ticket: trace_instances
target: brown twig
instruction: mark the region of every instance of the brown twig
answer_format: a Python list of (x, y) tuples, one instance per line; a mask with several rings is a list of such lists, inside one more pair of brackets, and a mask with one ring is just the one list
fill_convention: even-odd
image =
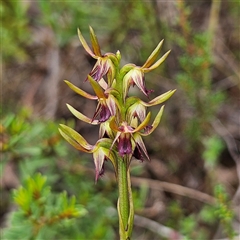
[(131, 178), (133, 187), (134, 185), (137, 186), (145, 183), (146, 184), (152, 189), (161, 189), (165, 191), (170, 192), (183, 196), (187, 197), (212, 205), (216, 203), (216, 199), (213, 197), (207, 194), (194, 189), (188, 188), (180, 185), (167, 182), (160, 181), (156, 180), (148, 179), (136, 177), (133, 177)]
[(135, 214), (134, 219), (134, 225), (142, 227), (151, 231), (157, 234), (162, 237), (169, 239), (184, 239), (185, 237), (175, 230), (171, 228), (165, 226), (159, 223), (152, 220)]

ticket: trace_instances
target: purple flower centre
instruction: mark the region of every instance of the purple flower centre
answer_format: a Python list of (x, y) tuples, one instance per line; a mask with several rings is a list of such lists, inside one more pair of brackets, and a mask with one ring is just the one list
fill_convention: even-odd
[(100, 117), (99, 122), (104, 122), (110, 118), (111, 114), (111, 113), (108, 107), (103, 105), (101, 106)]
[(122, 133), (119, 138), (118, 147), (118, 149), (120, 156), (123, 156), (127, 154), (131, 154), (132, 152), (131, 135), (128, 133)]

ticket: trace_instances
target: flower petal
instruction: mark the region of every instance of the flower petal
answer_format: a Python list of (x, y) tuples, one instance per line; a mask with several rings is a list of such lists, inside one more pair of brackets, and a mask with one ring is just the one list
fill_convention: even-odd
[(139, 99), (138, 101), (136, 97), (136, 102), (128, 108), (128, 118), (129, 116), (131, 120), (133, 117), (137, 117), (139, 118), (141, 122), (143, 122), (146, 116), (146, 107), (140, 102), (143, 102)]
[(98, 179), (101, 174), (103, 168), (103, 164), (105, 159), (105, 155), (103, 151), (102, 151), (100, 147), (95, 151), (94, 151), (93, 155), (95, 166), (95, 170), (96, 172), (95, 177), (95, 181), (96, 183)]
[(112, 96), (110, 94), (106, 100), (106, 103), (110, 111), (112, 116), (113, 116), (115, 115), (117, 110), (116, 109), (116, 104), (117, 100)]
[(139, 69), (135, 69), (133, 70), (132, 71), (132, 76), (131, 76), (133, 81), (144, 94), (145, 95), (148, 97), (149, 93), (150, 92), (146, 89), (145, 84), (145, 80), (143, 72)]
[(143, 68), (143, 70), (145, 73), (155, 69), (156, 68), (163, 62), (164, 62), (164, 61), (167, 57), (169, 54), (171, 50), (170, 50), (164, 54), (161, 58), (150, 67), (148, 68)]
[(104, 58), (101, 58), (99, 57), (95, 65), (89, 75), (96, 81), (98, 81), (109, 71), (110, 67), (110, 65), (108, 63), (108, 59)]
[(110, 120), (109, 123), (110, 128), (116, 132), (120, 131), (119, 130), (119, 128), (116, 122), (116, 119), (114, 115)]
[(94, 32), (94, 31), (91, 26), (89, 26), (90, 32), (91, 41), (92, 43), (93, 51), (95, 54), (95, 55), (100, 57), (102, 56), (99, 44), (96, 36)]
[(147, 159), (150, 161), (150, 159), (145, 145), (143, 141), (141, 135), (140, 137), (139, 133), (135, 133), (134, 135), (134, 139), (136, 143), (136, 148), (139, 147), (140, 154), (141, 153), (143, 152)]
[(121, 133), (119, 137), (118, 146), (118, 151), (120, 155), (121, 156), (123, 157), (125, 155), (131, 154), (133, 150), (132, 148), (131, 139), (131, 134), (129, 133)]
[(123, 93), (124, 99), (126, 98), (128, 90), (130, 86), (130, 82), (132, 79), (131, 75), (131, 71), (137, 66), (133, 64), (128, 64), (126, 65), (125, 65), (121, 68), (120, 73), (119, 79), (123, 79)]
[(164, 108), (164, 107), (163, 105), (160, 109), (160, 110), (155, 118), (155, 119), (152, 125), (147, 127), (144, 133), (138, 132), (141, 134), (139, 135), (146, 136), (152, 133), (156, 128), (159, 124), (160, 123)]
[[(61, 135), (63, 133), (64, 138), (67, 140), (72, 139), (77, 142), (80, 146), (82, 146), (84, 150), (82, 151), (88, 152), (92, 152), (93, 148), (93, 146), (86, 141), (80, 134), (71, 128), (63, 124), (60, 124)], [(72, 144), (72, 141), (69, 141), (70, 144)], [(68, 136), (67, 137), (67, 138), (64, 137)]]
[(142, 67), (143, 68), (147, 68), (151, 66), (156, 59), (160, 51), (164, 40), (162, 40), (157, 46), (148, 58)]
[(163, 94), (162, 94), (159, 96), (153, 99), (147, 103), (143, 101), (141, 101), (142, 105), (146, 106), (147, 107), (154, 106), (159, 104), (162, 103), (167, 100), (174, 94), (176, 90), (171, 90), (167, 92)]
[(116, 175), (117, 173), (117, 160), (116, 155), (115, 157), (113, 151), (109, 151), (111, 150), (109, 148), (105, 148), (103, 147), (101, 148), (105, 155), (112, 163), (114, 167)]
[(115, 137), (113, 132), (109, 125), (109, 121), (106, 121), (100, 124), (99, 134), (99, 138), (103, 138), (106, 134), (107, 136), (108, 137), (112, 139), (116, 138)]
[(150, 120), (151, 116), (151, 112), (149, 112), (144, 120), (140, 125), (139, 123), (139, 126), (132, 131), (131, 130), (132, 133), (137, 132), (138, 132), (147, 126), (147, 125)]
[(108, 84), (106, 82), (102, 77), (98, 82), (101, 87), (105, 90), (108, 88)]
[(78, 29), (78, 33), (79, 39), (83, 46), (86, 51), (87, 53), (88, 51), (88, 54), (92, 57), (96, 59), (98, 58), (92, 51), (85, 40), (82, 34), (81, 33), (80, 29)]
[(87, 93), (81, 89), (77, 87), (68, 81), (66, 80), (63, 81), (73, 90), (73, 91), (82, 96), (92, 100), (97, 100), (98, 98), (97, 96), (93, 96), (93, 95)]
[(106, 121), (111, 117), (111, 113), (109, 109), (106, 104), (99, 102), (97, 106), (97, 108), (92, 121), (94, 121), (94, 120), (99, 114), (100, 118), (97, 120), (101, 123), (102, 123)]
[(76, 117), (81, 120), (85, 122), (90, 124), (95, 125), (99, 124), (98, 120), (93, 120), (84, 115), (71, 106), (72, 105), (66, 104), (71, 113)]
[(98, 82), (93, 79), (89, 74), (88, 76), (88, 80), (89, 80), (92, 87), (94, 91), (99, 99), (102, 98), (106, 99), (104, 98), (106, 98), (104, 94), (104, 91)]
[(85, 152), (90, 152), (84, 148), (70, 137), (63, 131), (59, 128), (59, 131), (63, 138), (75, 148), (78, 150)]

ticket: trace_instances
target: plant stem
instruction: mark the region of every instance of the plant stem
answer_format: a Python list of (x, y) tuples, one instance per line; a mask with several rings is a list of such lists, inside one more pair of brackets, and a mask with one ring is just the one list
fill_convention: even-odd
[(119, 202), (120, 212), (123, 222), (125, 228), (127, 227), (127, 223), (129, 214), (129, 207), (128, 190), (127, 171), (128, 166), (127, 165), (126, 159), (123, 158), (118, 160), (118, 178), (119, 196)]
[(118, 180), (119, 194), (118, 205), (119, 223), (119, 227), (120, 239), (123, 240), (129, 240), (131, 235), (133, 222), (133, 208), (132, 197), (130, 179), (130, 175), (128, 163), (127, 158), (119, 158), (118, 161)]

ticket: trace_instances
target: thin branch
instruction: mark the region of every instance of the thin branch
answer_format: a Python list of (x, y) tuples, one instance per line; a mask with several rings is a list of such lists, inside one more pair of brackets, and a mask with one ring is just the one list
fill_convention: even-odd
[(191, 198), (208, 204), (213, 205), (216, 203), (216, 199), (213, 197), (205, 193), (201, 192), (197, 190), (186, 187), (180, 185), (167, 182), (160, 181), (156, 180), (147, 179), (145, 178), (131, 177), (132, 183), (132, 185), (140, 185), (145, 183), (148, 184), (149, 187), (153, 189), (161, 189), (165, 191), (170, 192), (183, 196)]
[(162, 237), (169, 239), (181, 239), (185, 238), (185, 237), (175, 230), (171, 228), (165, 226), (159, 223), (152, 220), (135, 214), (134, 219), (134, 225), (147, 229), (157, 234)]

